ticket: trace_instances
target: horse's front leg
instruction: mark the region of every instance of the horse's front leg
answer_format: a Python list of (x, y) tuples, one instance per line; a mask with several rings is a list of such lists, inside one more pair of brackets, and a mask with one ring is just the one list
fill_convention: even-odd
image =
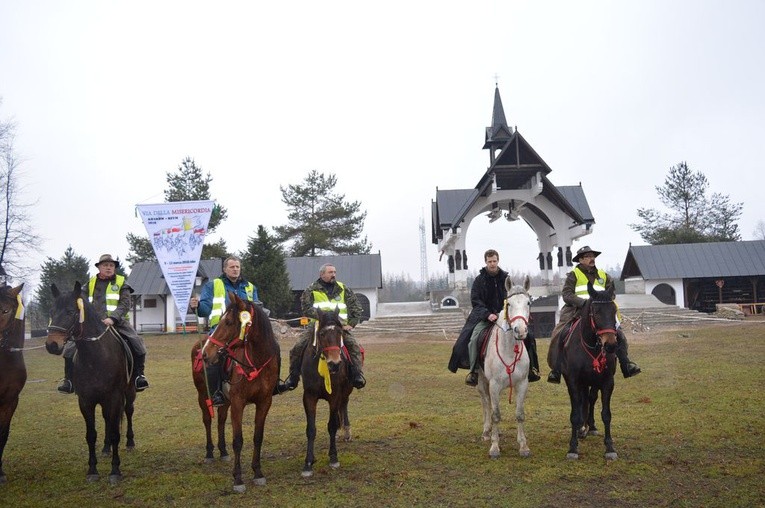
[(487, 441), (491, 439), (491, 431), (492, 425), (491, 420), (492, 416), (491, 403), (491, 399), (489, 393), (489, 383), (482, 370), (479, 370), (479, 380), (477, 388), (481, 398), (483, 421), (482, 440)]
[(304, 477), (310, 477), (314, 474), (312, 467), (315, 461), (314, 452), (314, 445), (316, 434), (316, 426), (315, 422), (316, 416), (316, 409), (318, 398), (310, 395), (304, 392), (303, 401), (304, 409), (306, 417), (306, 434), (307, 440), (305, 461), (301, 475)]
[(329, 436), (329, 466), (334, 469), (340, 468), (340, 464), (338, 459), (337, 444), (337, 440), (336, 438), (337, 432), (340, 427), (340, 410), (342, 403), (341, 398), (341, 394), (337, 393), (330, 397), (330, 408), (327, 428)]
[(605, 456), (606, 460), (616, 460), (618, 456), (613, 445), (613, 441), (611, 435), (611, 416), (610, 402), (614, 387), (612, 378), (610, 385), (603, 387), (602, 406), (601, 414), (604, 425), (604, 443), (606, 451)]
[(126, 441), (126, 450), (132, 450), (135, 448), (135, 444), (133, 426), (133, 417), (136, 394), (131, 385), (126, 394), (125, 405), (125, 414), (127, 422)]
[(595, 407), (598, 399), (598, 395), (599, 389), (595, 387), (591, 387), (589, 393), (588, 404), (587, 429), (586, 435), (590, 436), (597, 436), (599, 433), (596, 427), (595, 418), (594, 419)]
[(499, 426), (501, 419), (500, 401), (501, 391), (504, 387), (505, 383), (495, 378), (489, 381), (489, 393), (491, 405), (491, 445), (489, 453), (490, 457), (497, 459), (500, 455), (500, 450), (499, 443), (500, 433)]
[(525, 419), (525, 399), (528, 389), (528, 373), (521, 373), (521, 377), (514, 382), (514, 392), (516, 399), (516, 409), (515, 413), (517, 428), (517, 441), (519, 445), (519, 454), (523, 457), (527, 457), (531, 455), (527, 442), (524, 425)]
[(587, 397), (586, 387), (583, 389), (574, 385), (573, 381), (569, 383), (567, 379), (567, 383), (571, 405), (570, 421), (572, 429), (568, 452), (566, 458), (572, 460), (576, 460), (579, 458), (578, 449), (578, 436), (584, 421), (584, 417), (582, 411), (583, 398)]
[(95, 404), (85, 404), (81, 398), (79, 404), (80, 410), (86, 425), (86, 440), (88, 447), (89, 458), (88, 461), (88, 470), (86, 478), (88, 482), (93, 482), (99, 479), (97, 468), (96, 445), (97, 434), (95, 424)]
[(120, 424), (124, 408), (125, 401), (123, 393), (120, 392), (112, 397), (107, 412), (109, 422), (106, 428), (112, 451), (111, 470), (109, 478), (110, 485), (116, 485), (122, 478), (120, 467), (121, 462), (119, 453), (120, 431)]
[(17, 394), (11, 401), (0, 409), (0, 484), (6, 483), (7, 479), (2, 466), (3, 453), (9, 437), (11, 420), (16, 409), (19, 399)]
[(233, 474), (234, 481), (233, 490), (237, 493), (243, 493), (247, 490), (242, 480), (241, 471), (241, 453), (243, 446), (242, 423), (244, 404), (244, 400), (233, 400), (230, 407), (231, 413), (231, 419), (233, 438), (234, 461)]
[(262, 401), (256, 404), (255, 422), (254, 437), (253, 435), (254, 446), (252, 462), (252, 467), (254, 474), (253, 482), (258, 486), (266, 485), (266, 479), (261, 470), (261, 453), (264, 436), (264, 431), (266, 418), (272, 403), (272, 399), (270, 395)]

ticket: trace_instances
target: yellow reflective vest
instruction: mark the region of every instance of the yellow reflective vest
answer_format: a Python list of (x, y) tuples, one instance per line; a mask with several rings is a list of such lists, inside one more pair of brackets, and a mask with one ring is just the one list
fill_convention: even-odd
[[(213, 279), (213, 301), (209, 318), (209, 326), (212, 327), (216, 326), (225, 310), (226, 292), (224, 282), (219, 278)], [(250, 282), (248, 282), (245, 290), (248, 301), (253, 301), (254, 291), (254, 285)]]
[[(576, 281), (575, 294), (582, 299), (589, 299), (589, 295), (587, 285), (589, 281), (585, 273), (578, 267), (573, 270), (576, 277)], [(593, 282), (593, 289), (596, 291), (605, 291), (606, 287), (607, 273), (598, 268), (598, 277)]]
[[(111, 316), (118, 306), (120, 297), (120, 292), (125, 280), (124, 276), (118, 274), (115, 277), (115, 282), (107, 284), (105, 297), (107, 316)], [(92, 277), (89, 282), (88, 301), (93, 304), (94, 296), (94, 291), (97, 279), (97, 277)], [(129, 320), (129, 313), (124, 316), (115, 316), (121, 319)]]
[(345, 302), (345, 286), (337, 280), (336, 283), (341, 289), (340, 293), (330, 300), (327, 294), (322, 291), (316, 290), (312, 291), (313, 299), (313, 307), (316, 309), (321, 309), (326, 312), (333, 311), (337, 307), (339, 310), (339, 317), (342, 323), (346, 324), (348, 319), (347, 306)]

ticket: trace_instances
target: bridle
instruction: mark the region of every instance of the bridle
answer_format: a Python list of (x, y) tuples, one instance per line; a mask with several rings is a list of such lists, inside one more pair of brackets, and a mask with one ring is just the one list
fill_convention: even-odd
[[(520, 315), (516, 315), (509, 318), (507, 317), (508, 315), (509, 299), (514, 296), (519, 295), (524, 295), (530, 299), (530, 297), (526, 291), (522, 289), (517, 289), (511, 293), (507, 295), (504, 305), (504, 309), (503, 309), (508, 328), (512, 328), (512, 324), (514, 321), (521, 320), (528, 328), (529, 320), (526, 316)], [(515, 340), (520, 340), (516, 335), (514, 331), (514, 336)]]
[[(240, 327), (239, 334), (232, 337), (225, 341), (218, 340), (214, 335), (219, 328), (217, 326), (207, 338), (207, 342), (212, 343), (219, 348), (216, 354), (219, 358), (219, 361), (223, 361), (227, 358), (234, 362), (236, 370), (246, 379), (250, 381), (256, 378), (265, 367), (273, 359), (272, 355), (260, 368), (256, 367), (250, 356), (247, 346), (247, 336), (253, 324), (252, 315), (251, 311), (254, 312), (254, 306), (251, 302), (247, 302), (248, 310), (239, 311), (239, 319)], [(244, 361), (237, 359), (232, 353), (241, 346), (244, 350)]]
[[(64, 344), (65, 343), (71, 340), (75, 341), (79, 340), (90, 341), (96, 341), (100, 339), (100, 335), (99, 337), (84, 338), (85, 317), (84, 302), (82, 298), (78, 298), (76, 302), (79, 310), (79, 321), (72, 322), (72, 325), (67, 328), (51, 324), (48, 325), (47, 329), (49, 336), (51, 331), (57, 331), (65, 334)], [(74, 333), (76, 329), (78, 333)]]
[[(313, 345), (316, 351), (316, 357), (330, 351), (342, 351), (343, 347), (343, 330), (341, 325), (337, 324), (326, 325), (319, 330), (317, 321), (314, 337), (314, 343)], [(339, 330), (340, 334), (340, 341), (338, 345), (333, 345), (321, 346), (321, 342), (318, 337), (328, 332), (336, 332)]]

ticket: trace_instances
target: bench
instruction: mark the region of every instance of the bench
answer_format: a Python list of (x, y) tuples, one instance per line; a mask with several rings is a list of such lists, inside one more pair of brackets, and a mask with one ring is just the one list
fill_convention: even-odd
[(746, 315), (750, 315), (763, 314), (765, 311), (765, 302), (755, 302), (753, 303), (740, 303), (738, 304), (742, 312)]
[(140, 330), (141, 332), (148, 331), (153, 331), (164, 332), (165, 330), (164, 324), (160, 323), (141, 323), (140, 326)]

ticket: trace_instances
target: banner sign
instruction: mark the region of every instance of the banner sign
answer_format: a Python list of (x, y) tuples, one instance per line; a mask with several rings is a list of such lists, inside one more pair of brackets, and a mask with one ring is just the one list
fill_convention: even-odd
[(182, 321), (184, 321), (195, 282), (204, 239), (214, 205), (214, 201), (186, 201), (151, 204), (136, 205), (144, 224), (166, 282), (172, 294)]

